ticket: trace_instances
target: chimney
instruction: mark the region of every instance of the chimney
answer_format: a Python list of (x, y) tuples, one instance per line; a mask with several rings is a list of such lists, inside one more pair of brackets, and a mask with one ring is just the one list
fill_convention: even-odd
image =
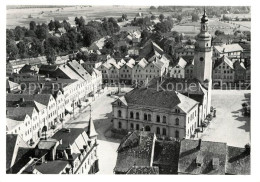
[(203, 140), (199, 139), (198, 142), (198, 144), (197, 149), (200, 150), (201, 146), (201, 141)]
[(22, 103), (26, 100), (24, 98), (20, 98), (20, 102)]
[(55, 80), (56, 80), (57, 82), (58, 78), (57, 76)]
[(39, 76), (37, 76), (37, 81), (39, 81)]
[(251, 148), (250, 144), (246, 144), (245, 147), (245, 152), (246, 154), (250, 154)]
[(214, 170), (218, 169), (219, 165), (219, 158), (213, 158), (212, 160), (212, 164), (213, 170)]

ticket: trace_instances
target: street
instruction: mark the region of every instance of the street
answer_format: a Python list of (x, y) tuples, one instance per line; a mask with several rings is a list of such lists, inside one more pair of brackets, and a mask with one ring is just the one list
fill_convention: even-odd
[[(98, 134), (98, 145), (99, 167), (100, 171), (96, 174), (113, 174), (113, 170), (115, 166), (117, 157), (117, 152), (116, 152), (120, 142), (120, 140), (118, 139), (109, 138), (105, 136), (106, 132), (112, 127), (111, 118), (112, 108), (111, 103), (116, 100), (117, 96), (107, 96), (107, 94), (111, 91), (115, 91), (117, 90), (116, 86), (115, 88), (110, 88), (107, 92), (96, 98), (96, 100), (91, 104), (92, 108), (92, 117), (95, 127), (96, 130)], [(65, 127), (76, 128), (83, 128), (87, 126), (88, 126), (89, 116), (90, 112), (89, 111), (89, 106), (86, 110), (86, 112), (82, 112), (78, 118), (65, 124)], [(127, 91), (127, 92), (131, 90), (130, 88), (125, 88), (127, 89), (122, 89), (123, 91)]]
[(248, 90), (212, 90), (212, 105), (216, 110), (216, 118), (213, 118), (210, 124), (201, 136), (201, 140), (202, 139), (206, 141), (227, 142), (227, 144), (231, 146), (244, 147), (246, 143), (250, 143), (250, 117), (242, 115), (242, 103), (246, 101), (245, 94), (251, 92)]

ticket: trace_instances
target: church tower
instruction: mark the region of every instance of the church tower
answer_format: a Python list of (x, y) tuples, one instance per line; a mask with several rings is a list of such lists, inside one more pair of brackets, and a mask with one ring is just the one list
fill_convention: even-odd
[(208, 90), (207, 103), (207, 109), (206, 113), (208, 114), (210, 113), (211, 101), (212, 78), (212, 51), (211, 40), (211, 36), (208, 31), (208, 19), (206, 14), (206, 10), (204, 8), (204, 14), (202, 15), (201, 22), (201, 28), (200, 32), (197, 36), (197, 41), (195, 45), (194, 64), (194, 66), (193, 77), (198, 79), (203, 86)]

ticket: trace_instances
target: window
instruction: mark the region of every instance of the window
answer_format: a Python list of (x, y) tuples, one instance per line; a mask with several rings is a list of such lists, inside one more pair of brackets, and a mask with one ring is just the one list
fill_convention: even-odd
[(133, 130), (134, 128), (134, 124), (132, 122), (130, 125), (130, 129)]
[(204, 58), (202, 57), (200, 57), (200, 61), (204, 61)]
[(145, 122), (147, 119), (147, 115), (148, 114), (144, 113), (144, 118)]
[(179, 138), (179, 131), (177, 129), (175, 132), (175, 138)]
[(160, 128), (158, 126), (156, 129), (156, 134), (160, 135)]
[(139, 112), (137, 112), (136, 115), (136, 119), (139, 119)]
[(118, 128), (121, 129), (122, 127), (122, 123), (120, 122), (118, 122)]
[(179, 118), (176, 118), (175, 123), (177, 125), (179, 125)]
[(134, 116), (133, 112), (131, 110), (130, 114), (130, 118), (133, 118)]
[(150, 126), (145, 126), (145, 131), (151, 131)]
[(151, 121), (151, 114), (148, 114), (148, 121)]
[(121, 110), (118, 110), (118, 117), (122, 117), (122, 113)]
[(139, 124), (136, 124), (136, 130), (139, 130)]
[(166, 123), (166, 116), (163, 116), (163, 123)]
[(161, 116), (157, 115), (157, 120), (156, 120), (159, 124), (160, 120), (160, 117)]
[(163, 128), (163, 135), (167, 136), (166, 135), (166, 128)]

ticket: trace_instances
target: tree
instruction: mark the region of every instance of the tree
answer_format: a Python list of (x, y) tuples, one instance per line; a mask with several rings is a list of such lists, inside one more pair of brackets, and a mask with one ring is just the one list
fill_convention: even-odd
[(199, 18), (198, 14), (193, 13), (192, 16), (192, 22), (196, 22), (200, 19)]
[(54, 64), (56, 60), (56, 52), (53, 48), (49, 47), (45, 50), (46, 59), (47, 57), (47, 62), (50, 64)]
[(53, 21), (51, 20), (49, 24), (48, 25), (49, 30), (52, 31), (55, 29), (55, 25)]
[(14, 31), (11, 29), (6, 29), (6, 39), (9, 40), (15, 40), (15, 38)]
[(121, 46), (120, 49), (121, 53), (123, 54), (127, 54), (127, 46)]
[(66, 31), (67, 33), (71, 28), (71, 27), (70, 23), (65, 20), (63, 20), (63, 24), (62, 22), (64, 28)]
[(16, 26), (14, 30), (15, 40), (18, 41), (23, 39), (26, 29), (19, 26)]
[(14, 40), (9, 40), (8, 42), (7, 40), (6, 52), (9, 58), (9, 60), (17, 59), (16, 58), (19, 52), (19, 49), (18, 49), (16, 44)]
[(28, 52), (28, 48), (24, 41), (20, 41), (17, 45), (18, 49), (19, 49), (19, 53), (21, 57), (22, 58), (26, 57), (26, 56)]
[(25, 37), (37, 37), (34, 31), (33, 30), (29, 30), (25, 32)]
[(59, 42), (60, 43), (59, 48), (64, 51), (66, 51), (70, 49), (70, 40), (67, 34), (66, 33), (64, 34), (60, 37)]
[(30, 29), (30, 30), (35, 31), (36, 29), (36, 25), (35, 21), (31, 21), (29, 25)]
[(122, 20), (125, 21), (127, 20), (127, 15), (126, 14), (122, 14)]
[(216, 30), (215, 33), (216, 36), (223, 35), (224, 35), (224, 32), (219, 30)]
[(110, 49), (112, 50), (114, 47), (114, 43), (112, 39), (107, 39), (104, 45), (105, 48)]
[(182, 19), (182, 15), (178, 15), (177, 18), (177, 19), (180, 23)]
[(83, 36), (83, 44), (88, 47), (89, 46), (99, 37), (99, 35), (96, 29), (92, 27), (88, 26), (84, 27), (84, 28), (82, 32)]
[(38, 25), (37, 24), (37, 28), (35, 32), (35, 33), (38, 39), (42, 40), (47, 38), (49, 35), (48, 29), (44, 26)]
[(159, 20), (162, 21), (164, 20), (165, 16), (162, 14), (159, 15)]
[(155, 14), (154, 16), (153, 14), (151, 17), (151, 20), (155, 20), (156, 18)]
[(81, 28), (85, 26), (85, 20), (82, 16), (78, 19), (76, 19), (77, 17), (75, 19), (76, 23), (76, 26), (77, 24), (79, 28)]
[(49, 37), (46, 41), (46, 48), (49, 47), (50, 47), (56, 50), (59, 49), (60, 45), (60, 38), (56, 37), (57, 36), (51, 36), (53, 37)]
[(57, 20), (55, 20), (54, 23), (55, 27), (55, 31), (57, 31), (60, 27), (61, 29), (61, 23)]
[(154, 6), (150, 6), (150, 10), (156, 10), (156, 7)]

